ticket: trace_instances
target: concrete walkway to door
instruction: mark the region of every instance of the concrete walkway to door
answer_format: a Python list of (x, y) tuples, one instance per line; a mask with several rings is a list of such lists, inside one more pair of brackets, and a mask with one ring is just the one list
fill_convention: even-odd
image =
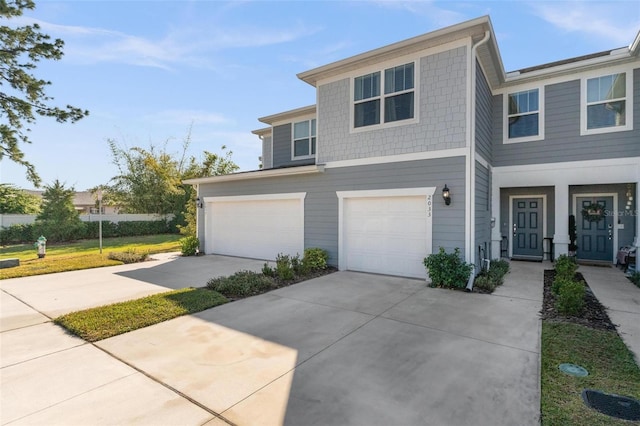
[(636, 362), (640, 362), (640, 288), (636, 287), (624, 274), (621, 270), (613, 267), (589, 266), (580, 265), (578, 271), (582, 273), (586, 281), (601, 304), (605, 306), (612, 322), (616, 325), (619, 334), (629, 349), (635, 354)]

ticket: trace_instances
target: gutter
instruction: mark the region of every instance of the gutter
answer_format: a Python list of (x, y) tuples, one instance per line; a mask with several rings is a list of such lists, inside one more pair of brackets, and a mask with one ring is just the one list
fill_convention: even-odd
[[(475, 163), (476, 159), (475, 148), (476, 128), (475, 130), (476, 120), (476, 91), (477, 85), (476, 62), (477, 48), (489, 40), (491, 33), (490, 31), (485, 31), (484, 38), (471, 47), (470, 62), (470, 70), (471, 76), (470, 80), (471, 92), (471, 110), (469, 119), (470, 135), (468, 166), (469, 173), (467, 202), (469, 207), (468, 224), (467, 228), (469, 235), (468, 241), (469, 243), (465, 250), (467, 259), (473, 261), (473, 255), (475, 251)], [(466, 291), (472, 291), (475, 274), (475, 267), (466, 286)]]

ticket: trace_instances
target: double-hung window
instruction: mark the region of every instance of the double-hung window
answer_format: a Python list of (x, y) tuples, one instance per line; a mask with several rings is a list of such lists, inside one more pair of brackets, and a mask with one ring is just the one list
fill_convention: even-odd
[(528, 90), (507, 94), (507, 112), (505, 129), (508, 142), (520, 142), (534, 140), (542, 138), (542, 130), (541, 89), (536, 88)]
[(414, 118), (415, 90), (415, 63), (409, 63), (361, 76), (354, 78), (354, 89), (353, 106), (354, 118), (353, 127), (358, 128), (405, 120)]
[(582, 134), (599, 133), (631, 129), (631, 118), (629, 112), (630, 87), (631, 83), (626, 72), (584, 79), (583, 82), (583, 101)]
[(306, 158), (314, 156), (316, 152), (316, 119), (312, 119), (294, 123), (293, 128), (293, 158), (295, 159)]

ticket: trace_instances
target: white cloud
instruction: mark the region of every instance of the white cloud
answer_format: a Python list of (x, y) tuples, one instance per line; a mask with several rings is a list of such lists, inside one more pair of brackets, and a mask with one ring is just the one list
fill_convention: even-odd
[(373, 3), (386, 8), (405, 10), (410, 13), (428, 18), (432, 25), (436, 27), (443, 27), (452, 25), (468, 19), (465, 15), (455, 11), (437, 6), (435, 1), (429, 0), (422, 1), (390, 0), (374, 0)]
[[(606, 2), (584, 1), (565, 1), (561, 2), (538, 2), (529, 4), (536, 15), (553, 25), (566, 32), (578, 32), (593, 36), (617, 46), (628, 45), (637, 33), (640, 22), (640, 8), (636, 2), (630, 2), (622, 1), (618, 2), (610, 1)], [(616, 7), (616, 3), (628, 3), (633, 7)], [(636, 10), (636, 14), (629, 15), (629, 10)]]
[(201, 68), (213, 68), (212, 60), (206, 59), (214, 52), (226, 49), (259, 47), (290, 42), (317, 32), (319, 28), (306, 26), (300, 23), (283, 29), (255, 27), (232, 28), (212, 27), (207, 25), (186, 27), (171, 31), (159, 38), (153, 39), (101, 28), (57, 24), (23, 16), (12, 20), (13, 25), (28, 25), (37, 23), (44, 32), (55, 38), (63, 38), (65, 42), (65, 59), (83, 63), (99, 63), (108, 62), (160, 68), (169, 70), (178, 64)]

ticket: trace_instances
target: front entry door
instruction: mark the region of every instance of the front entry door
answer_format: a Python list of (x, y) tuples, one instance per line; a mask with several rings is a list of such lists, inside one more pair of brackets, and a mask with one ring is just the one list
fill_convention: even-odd
[(517, 258), (543, 259), (543, 227), (542, 198), (518, 198), (513, 200), (512, 245), (513, 243), (512, 257)]
[[(613, 211), (613, 197), (602, 196), (604, 197), (577, 197), (576, 227), (577, 229), (577, 258), (586, 260), (612, 261), (613, 257), (613, 215), (605, 213)], [(603, 207), (603, 213), (598, 220), (589, 220), (582, 214), (582, 210), (589, 206), (596, 203)]]

